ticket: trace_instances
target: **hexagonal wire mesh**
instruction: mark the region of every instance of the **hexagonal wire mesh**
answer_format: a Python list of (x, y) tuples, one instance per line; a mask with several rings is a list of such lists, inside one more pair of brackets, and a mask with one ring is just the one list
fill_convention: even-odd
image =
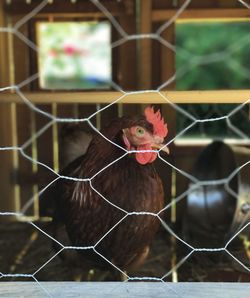
[[(73, 246), (60, 241), (53, 237), (37, 224), (31, 221), (29, 223), (34, 229), (33, 237), (37, 237), (38, 232), (46, 237), (43, 239), (52, 240), (57, 246), (57, 252), (46, 255), (39, 261), (36, 269), (32, 268), (27, 269), (27, 273), (8, 273), (1, 267), (0, 278), (26, 278), (35, 280), (48, 296), (52, 296), (39, 282), (39, 274), (51, 264), (59, 254), (74, 250), (91, 251), (109, 264), (116, 270), (125, 276), (128, 281), (135, 280), (141, 280), (166, 281), (168, 276), (174, 272), (193, 255), (205, 252), (214, 254), (224, 252), (249, 273), (249, 262), (242, 261), (241, 257), (230, 252), (230, 245), (242, 231), (249, 231), (249, 197), (239, 207), (237, 202), (237, 212), (245, 212), (246, 216), (238, 222), (237, 215), (233, 223), (233, 233), (229, 234), (225, 243), (218, 247), (214, 244), (202, 247), (194, 245), (189, 238), (185, 239), (177, 234), (161, 215), (165, 211), (188, 196), (188, 204), (192, 206), (188, 213), (189, 219), (195, 219), (201, 204), (206, 205), (206, 197), (210, 192), (214, 193), (216, 202), (216, 195), (221, 195), (218, 186), (232, 198), (239, 202), (239, 193), (244, 192), (243, 196), (249, 196), (248, 186), (244, 184), (244, 187), (235, 185), (234, 180), (238, 180), (236, 184), (241, 184), (241, 178), (236, 177), (249, 174), (249, 152), (245, 152), (244, 158), (237, 158), (234, 166), (224, 173), (210, 176), (210, 171), (205, 175), (195, 171), (204, 166), (202, 162), (197, 162), (195, 170), (191, 173), (186, 172), (161, 156), (163, 148), (154, 151), (163, 164), (184, 176), (192, 183), (187, 191), (178, 195), (168, 204), (158, 212), (136, 211), (123, 209), (112, 202), (95, 188), (94, 179), (125, 157), (135, 152), (124, 148), (117, 144), (100, 132), (91, 120), (104, 111), (108, 109), (128, 96), (139, 93), (141, 91), (132, 91), (128, 92), (114, 82), (110, 82), (111, 86), (116, 90), (121, 92), (121, 96), (113, 100), (110, 104), (98, 109), (85, 118), (61, 118), (40, 108), (31, 102), (20, 89), (40, 76), (35, 74), (19, 84), (0, 88), (1, 92), (8, 90), (15, 91), (26, 106), (35, 113), (42, 115), (48, 120), (46, 124), (36, 131), (30, 139), (19, 145), (1, 147), (0, 151), (16, 151), (25, 159), (37, 166), (41, 166), (53, 174), (54, 178), (44, 187), (40, 190), (36, 189), (35, 195), (21, 208), (19, 213), (9, 212), (1, 212), (0, 216), (15, 216), (21, 219), (33, 203), (36, 198), (40, 196), (52, 185), (60, 179), (72, 180), (88, 184), (91, 190), (97, 194), (113, 208), (119, 209), (123, 214), (109, 230), (97, 241), (91, 245), (85, 246)], [(160, 222), (165, 231), (171, 235), (171, 241), (178, 242), (183, 245), (181, 257), (175, 256), (176, 260), (165, 273), (161, 270), (160, 276), (132, 276), (111, 261), (113, 260), (98, 251), (98, 245), (118, 226), (128, 221), (132, 216), (146, 216), (153, 217)], [(69, 177), (59, 173), (45, 163), (38, 160), (34, 154), (27, 154), (26, 149), (48, 129), (57, 123), (74, 123), (77, 122), (87, 123), (93, 130), (109, 143), (121, 149), (124, 153), (103, 168), (99, 169), (89, 177), (79, 178)], [(169, 140), (166, 146), (172, 143), (191, 128), (196, 125), (225, 120), (228, 128), (242, 139), (249, 140), (247, 133), (243, 132), (231, 122), (231, 118), (249, 104), (250, 99), (247, 99), (225, 115), (213, 117), (208, 111), (203, 119), (193, 115), (191, 111), (174, 103), (161, 90), (173, 81), (175, 77), (163, 83), (155, 90), (147, 90), (140, 93), (149, 93), (162, 97), (162, 101), (169, 105), (175, 110), (190, 121), (176, 136)], [(119, 40), (112, 44), (113, 49), (131, 40), (148, 39), (156, 40), (164, 46), (176, 52), (175, 47), (167, 42), (160, 34), (177, 19), (179, 15), (185, 11), (191, 0), (184, 1), (182, 5), (174, 16), (160, 27), (155, 33), (130, 35), (126, 33), (122, 27), (103, 4), (97, 0), (90, 0), (106, 17), (121, 36)], [(13, 34), (35, 51), (39, 52), (37, 45), (23, 35), (19, 30), (22, 25), (33, 17), (51, 1), (45, 0), (12, 27), (0, 27), (0, 33), (7, 32)], [(221, 160), (219, 155), (215, 171), (220, 171)], [(244, 1), (238, 0), (246, 9), (250, 9), (249, 5)], [(200, 63), (208, 63), (210, 59), (206, 58), (201, 59)], [(225, 206), (215, 204), (215, 208), (228, 208)], [(141, 150), (141, 153), (152, 152), (152, 150)], [(228, 159), (234, 158), (230, 152)], [(199, 220), (194, 221), (194, 225), (199, 224)], [(216, 151), (214, 155), (221, 153)], [(236, 208), (234, 202), (233, 211)], [(205, 217), (208, 216), (205, 210)]]

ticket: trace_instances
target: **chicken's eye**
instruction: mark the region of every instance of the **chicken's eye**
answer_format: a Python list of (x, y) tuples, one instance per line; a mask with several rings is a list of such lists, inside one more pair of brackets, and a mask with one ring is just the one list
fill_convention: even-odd
[(145, 131), (142, 127), (137, 127), (136, 129), (136, 133), (138, 137), (142, 137), (144, 135)]

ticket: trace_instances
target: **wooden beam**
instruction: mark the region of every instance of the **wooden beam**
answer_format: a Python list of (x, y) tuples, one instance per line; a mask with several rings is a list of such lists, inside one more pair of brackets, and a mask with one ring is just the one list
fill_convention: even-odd
[[(106, 103), (111, 103), (121, 98), (118, 103), (141, 104), (162, 104), (169, 101), (173, 103), (242, 103), (250, 100), (250, 90), (215, 90), (211, 91), (163, 91), (160, 93), (156, 91), (135, 92), (123, 94), (120, 92), (57, 92), (23, 92), (22, 94), (31, 102), (35, 104), (48, 104), (54, 102), (63, 104), (82, 103), (87, 104)], [(10, 102), (20, 103), (24, 102), (18, 94), (6, 93), (0, 93), (0, 103), (12, 103)]]
[[(103, 18), (105, 17), (103, 13), (99, 11), (95, 12), (71, 12), (67, 13), (63, 12), (54, 12), (53, 15), (54, 20), (61, 19), (67, 19), (80, 18), (82, 19), (87, 18), (96, 19)], [(49, 13), (39, 13), (33, 18), (38, 19), (48, 19), (48, 17)], [(123, 15), (121, 12), (116, 12), (111, 14), (114, 16)]]
[[(188, 8), (202, 9), (215, 8), (244, 8), (244, 6), (239, 3), (241, 1), (237, 0), (193, 0), (189, 2)], [(179, 8), (184, 4), (186, 0), (174, 0), (170, 1), (158, 0), (154, 0), (154, 7), (158, 9), (174, 9)], [(247, 2), (247, 0), (244, 1)]]
[[(90, 1), (78, 1), (74, 4), (69, 0), (67, 1), (55, 1), (51, 4), (48, 3), (41, 11), (40, 14), (46, 15), (53, 13), (60, 13), (65, 15), (65, 16), (69, 13), (76, 13), (80, 12), (87, 13), (100, 13), (100, 9)], [(13, 14), (25, 15), (27, 14), (38, 6), (39, 2), (32, 0), (30, 4), (26, 4), (24, 0), (19, 1), (15, 0), (16, 1), (12, 1), (10, 5), (5, 5), (5, 11), (10, 14), (15, 13)], [(124, 3), (126, 1), (121, 1), (121, 2), (110, 0), (101, 1), (101, 3), (114, 15), (120, 14), (120, 12), (124, 12), (128, 14), (134, 11)], [(0, 2), (6, 2), (2, 0)], [(103, 12), (101, 16), (104, 16)]]
[[(186, 9), (178, 18), (178, 20), (187, 19), (213, 19), (220, 18), (224, 19), (235, 18), (244, 18), (249, 19), (250, 17), (250, 10), (242, 8), (243, 9), (238, 9), (232, 8), (234, 9)], [(164, 9), (157, 9), (152, 11), (152, 19), (154, 22), (165, 21), (171, 18), (177, 13), (177, 9), (162, 10)]]
[(117, 297), (155, 297), (162, 298), (166, 297), (170, 298), (185, 297), (191, 297), (195, 298), (202, 297), (206, 298), (211, 297), (218, 297), (222, 298), (235, 297), (247, 297), (249, 292), (249, 283), (228, 283), (214, 282), (182, 282), (178, 283), (150, 282), (82, 282), (40, 282), (39, 283), (28, 281), (30, 282), (1, 282), (0, 293), (0, 297), (20, 297), (20, 295), (27, 297), (40, 298), (48, 296), (48, 292), (53, 297), (82, 297), (84, 292), (84, 297), (90, 297), (95, 298), (104, 297), (108, 297), (112, 298)]

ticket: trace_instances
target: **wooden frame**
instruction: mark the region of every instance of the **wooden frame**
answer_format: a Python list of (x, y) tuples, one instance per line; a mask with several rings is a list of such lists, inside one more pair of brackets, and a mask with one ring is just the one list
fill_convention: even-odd
[[(36, 14), (33, 18), (29, 20), (19, 29), (22, 34), (30, 40), (36, 43), (35, 23), (41, 21), (48, 21), (49, 19), (57, 21), (76, 21), (107, 20), (107, 17), (95, 7), (93, 3), (87, 1), (83, 2), (77, 2), (73, 4), (68, 1), (62, 2), (55, 1), (50, 5), (45, 6), (40, 13)], [(124, 88), (136, 88), (136, 69), (136, 55), (136, 46), (126, 42), (122, 47), (112, 49), (112, 74), (113, 80)], [(21, 66), (14, 71), (15, 82), (21, 82), (38, 71), (36, 52), (28, 47), (22, 40), (14, 36), (14, 48), (19, 50), (14, 51), (14, 61)], [(135, 34), (135, 26), (134, 7), (133, 0), (129, 0), (119, 3), (112, 0), (104, 0), (102, 4), (106, 6), (109, 11), (118, 19), (122, 26), (128, 34)], [(29, 4), (25, 4), (17, 0), (8, 5), (4, 3), (2, 5), (5, 13), (9, 15), (14, 25), (20, 18), (20, 16), (24, 15), (28, 13), (37, 6), (37, 3), (32, 2)], [(36, 91), (41, 90), (37, 81), (32, 81), (31, 83), (24, 86), (22, 90)], [(117, 31), (112, 25), (112, 42), (120, 38), (120, 37)], [(130, 63), (127, 63), (119, 58), (126, 53), (131, 53)], [(129, 71), (131, 75), (127, 79), (125, 75), (125, 71)]]
[[(30, 40), (35, 41), (35, 44), (38, 44), (39, 37), (37, 35), (37, 30), (39, 22), (49, 22), (51, 21), (55, 23), (58, 22), (74, 22), (78, 23), (92, 21), (94, 20), (99, 22), (108, 21), (101, 15), (95, 17), (89, 13), (89, 17), (88, 18), (81, 14), (77, 14), (79, 15), (71, 18), (67, 15), (67, 17), (58, 17), (58, 14), (50, 14), (52, 15), (47, 14), (37, 15), (34, 19), (30, 20), (28, 24), (29, 30), (29, 36)], [(116, 81), (118, 77), (118, 52), (116, 47), (115, 49), (111, 49), (111, 76), (114, 81)], [(39, 65), (38, 60), (37, 53), (33, 51), (28, 48), (30, 59), (30, 73), (39, 73)], [(45, 90), (40, 87), (39, 80), (36, 80), (30, 83), (30, 89), (34, 92)], [(111, 25), (111, 43), (117, 39), (117, 33)], [(112, 86), (110, 86), (106, 89), (100, 88), (97, 90), (112, 90)], [(67, 90), (62, 90), (58, 88), (57, 90), (63, 92), (67, 92)], [(74, 89), (77, 91), (85, 91), (80, 89)]]
[[(239, 8), (229, 8), (219, 9), (209, 8), (207, 9), (187, 9), (180, 14), (178, 18), (179, 19), (181, 20), (186, 19), (217, 19), (215, 18), (222, 19), (229, 19), (233, 18), (242, 19), (248, 19), (249, 21), (250, 15), (250, 10), (248, 10), (243, 8), (237, 9)], [(155, 9), (152, 13), (152, 21), (164, 21), (171, 18), (175, 16), (177, 12), (177, 10), (171, 9), (167, 10), (163, 10)]]
[[(136, 65), (135, 58), (136, 54), (130, 42), (125, 42), (119, 49), (115, 48), (113, 64), (114, 70), (114, 81), (119, 84), (125, 90), (130, 90), (153, 89), (173, 76), (175, 70), (174, 53), (165, 47), (161, 46), (157, 48), (160, 65), (167, 65), (167, 67), (153, 67), (154, 41), (148, 39), (135, 41), (140, 49), (140, 55), (137, 56), (137, 70), (135, 66), (133, 72), (131, 67)], [(179, 0), (175, 2), (164, 2), (157, 0), (148, 0), (140, 1), (138, 6), (140, 13), (136, 10), (134, 2), (130, 0), (120, 3), (110, 0), (104, 0), (103, 4), (120, 23), (122, 28), (129, 34), (133, 34), (137, 33), (144, 34), (150, 33), (155, 31), (155, 25), (159, 25), (175, 16), (179, 8), (184, 4), (185, 0)], [(190, 19), (194, 20), (217, 18), (232, 21), (232, 18), (241, 19), (249, 19), (250, 15), (250, 11), (234, 1), (224, 0), (218, 0), (215, 9), (213, 3), (208, 0), (199, 1), (193, 0), (182, 13), (178, 15), (178, 20), (183, 21)], [(56, 20), (67, 19), (103, 19), (103, 13), (95, 8), (95, 4), (78, 2), (71, 4), (70, 1), (63, 3), (55, 1), (52, 5), (47, 5), (31, 20), (31, 24), (41, 19), (51, 17)], [(17, 83), (23, 80), (35, 72), (37, 68), (34, 57), (35, 53), (31, 51), (24, 59), (20, 59), (20, 54), (27, 50), (27, 46), (15, 38), (14, 44), (15, 48), (20, 48), (14, 56), (15, 61), (22, 65), (16, 71), (15, 78)], [(36, 7), (37, 3), (23, 4), (21, 0), (17, 0), (8, 5), (3, 3), (4, 11), (12, 17), (14, 22), (20, 19), (20, 15), (27, 13)], [(174, 22), (168, 29), (161, 32), (161, 37), (168, 42), (174, 44)], [(32, 34), (32, 25), (29, 27), (27, 22), (20, 29), (22, 33), (34, 39), (34, 31)], [(137, 15), (140, 21), (137, 27), (137, 32), (133, 32), (131, 23)], [(34, 81), (31, 86), (24, 86), (22, 90), (39, 90), (38, 85)], [(174, 80), (169, 86), (163, 89), (174, 90)], [(129, 73), (129, 75), (122, 78), (123, 83), (120, 82), (121, 73)], [(134, 56), (134, 61), (130, 58), (129, 64), (124, 57)], [(120, 70), (117, 75), (115, 68)], [(28, 57), (32, 60), (27, 61)], [(122, 4), (123, 10), (120, 9)]]

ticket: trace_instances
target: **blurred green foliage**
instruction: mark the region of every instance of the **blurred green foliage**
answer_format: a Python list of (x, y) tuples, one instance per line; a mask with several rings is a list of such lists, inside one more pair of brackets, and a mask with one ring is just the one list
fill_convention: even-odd
[[(250, 37), (250, 22), (205, 22), (191, 22), (177, 23), (176, 28), (176, 89), (183, 90), (249, 89), (250, 83), (250, 57), (249, 53)], [(221, 139), (228, 137), (239, 138), (239, 135), (228, 126), (225, 119), (208, 123), (196, 125), (185, 133), (184, 137), (205, 137)], [(199, 119), (206, 119), (224, 116), (238, 106), (231, 104), (185, 104), (180, 106)], [(249, 105), (246, 105), (232, 117), (229, 118), (234, 126), (248, 136), (250, 132), (249, 117)], [(182, 116), (177, 119), (177, 130), (182, 131), (191, 121)]]

